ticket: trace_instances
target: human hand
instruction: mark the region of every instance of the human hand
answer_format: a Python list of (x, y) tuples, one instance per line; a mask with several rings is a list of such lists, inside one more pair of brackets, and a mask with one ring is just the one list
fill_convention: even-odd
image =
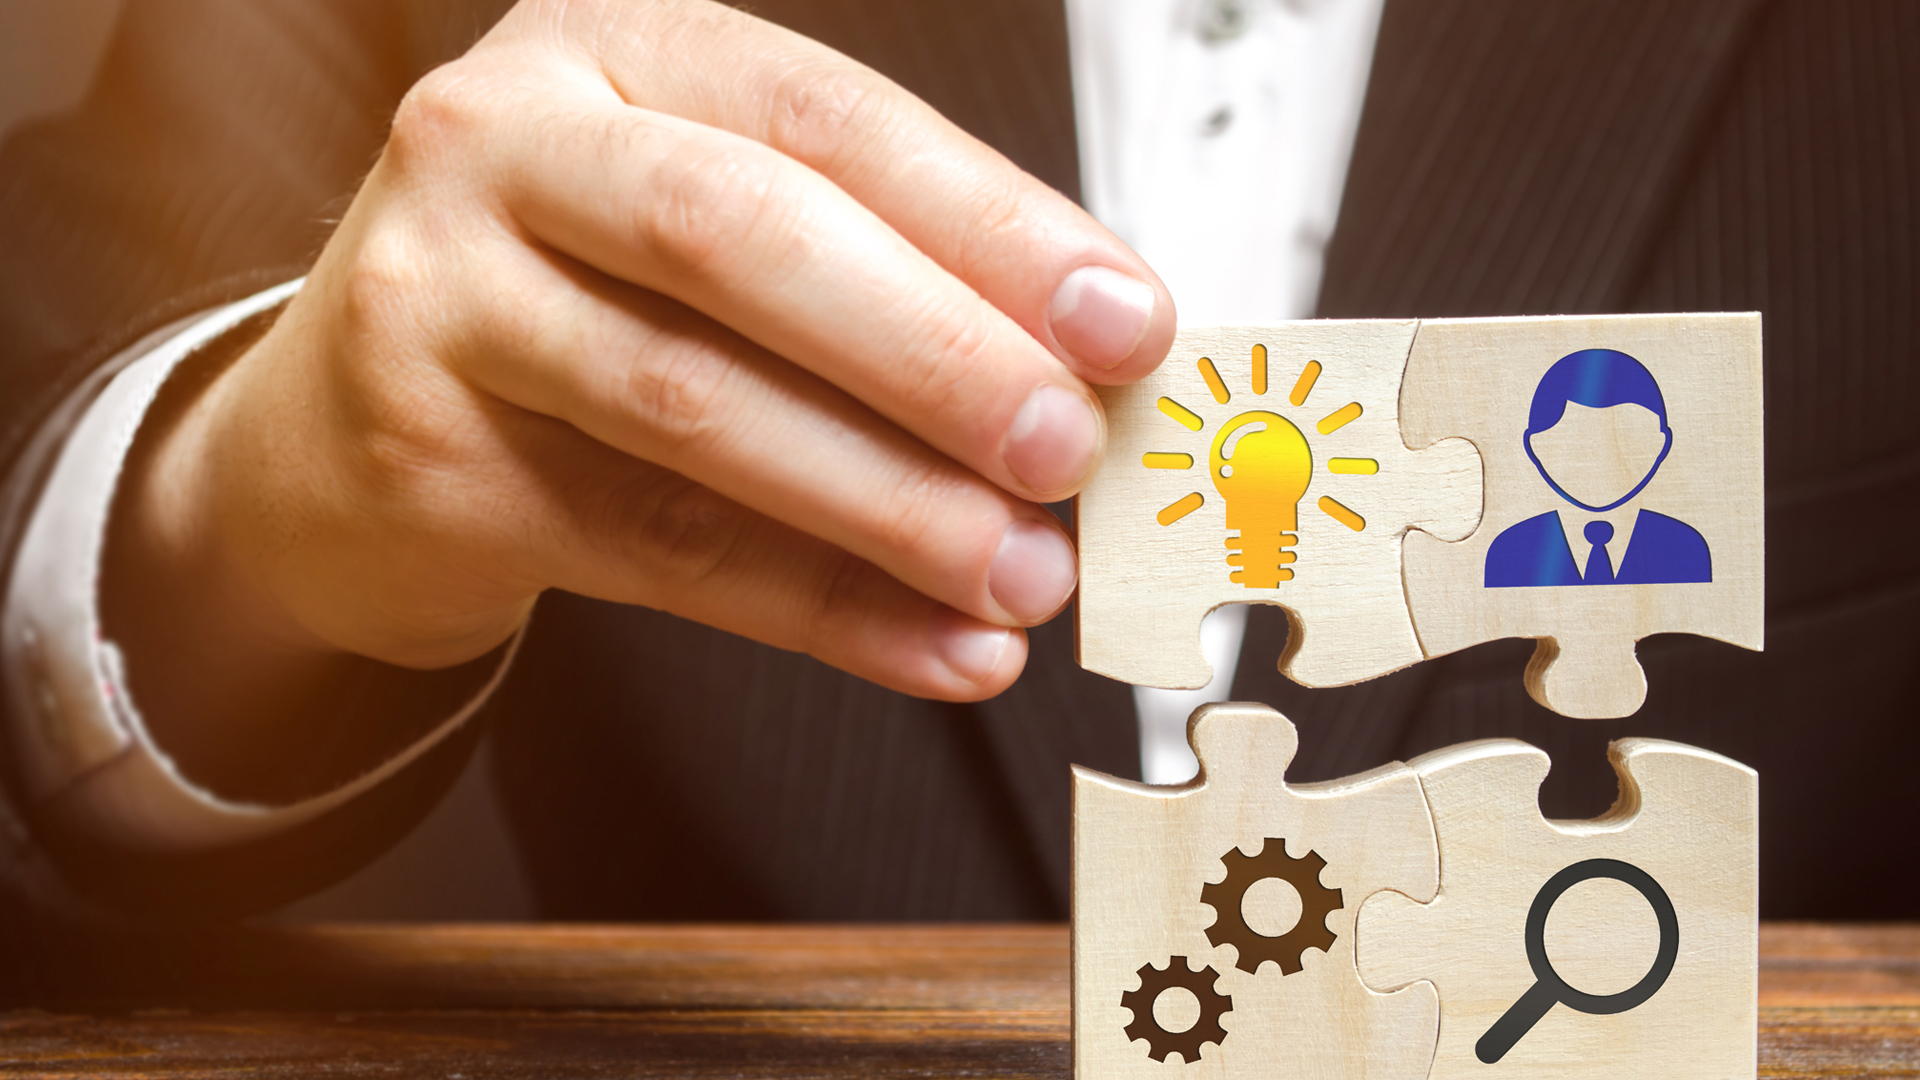
[(430, 74), (404, 100), (386, 148), (298, 296), (274, 327), (149, 438), (124, 485), (109, 554), (123, 610), (163, 611), (130, 649), (183, 649), (164, 627), (195, 627), (194, 655), (221, 657), (226, 676), (198, 679), (174, 700), (222, 694), (221, 678), (257, 680), (324, 655), (354, 654), (425, 670), (474, 659), (512, 635), (546, 587), (658, 608), (792, 650), (908, 693), (963, 701), (997, 694), (1021, 671), (1027, 627), (1058, 613), (1076, 580), (1071, 543), (1040, 503), (1073, 494), (1100, 457), (1104, 422), (1088, 384), (1136, 380), (1162, 359), (1175, 329), (1172, 301), (1145, 263), (1085, 214), (877, 74), (796, 35), (706, 0), (576, 3), (526, 0), (464, 58)]

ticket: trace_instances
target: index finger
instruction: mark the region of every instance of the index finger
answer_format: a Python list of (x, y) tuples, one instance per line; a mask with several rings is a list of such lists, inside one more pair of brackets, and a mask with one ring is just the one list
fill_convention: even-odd
[(880, 74), (816, 42), (739, 11), (703, 0), (677, 0), (665, 3), (617, 6), (589, 22), (578, 7), (561, 17), (581, 20), (568, 36), (627, 103), (682, 117), (762, 142), (831, 179), (944, 269), (961, 279), (1090, 383), (1127, 383), (1148, 374), (1165, 356), (1176, 327), (1172, 297), (1144, 260), (1085, 212)]

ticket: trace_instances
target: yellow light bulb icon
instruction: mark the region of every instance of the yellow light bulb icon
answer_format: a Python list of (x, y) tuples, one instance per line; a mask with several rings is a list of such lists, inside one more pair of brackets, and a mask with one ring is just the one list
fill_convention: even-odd
[[(1253, 410), (1228, 420), (1213, 440), (1210, 456), (1211, 480), (1225, 503), (1226, 529), (1239, 535), (1225, 538), (1232, 581), (1248, 588), (1273, 588), (1294, 577), (1287, 565), (1295, 561), (1295, 553), (1288, 549), (1297, 543), (1298, 503), (1304, 497), (1312, 475), (1312, 453), (1300, 429), (1278, 414)], [(1259, 423), (1264, 429), (1244, 430)]]

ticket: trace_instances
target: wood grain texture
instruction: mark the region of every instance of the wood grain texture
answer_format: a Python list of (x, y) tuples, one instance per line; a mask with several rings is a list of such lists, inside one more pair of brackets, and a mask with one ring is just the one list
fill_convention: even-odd
[(1920, 1005), (1920, 926), (1899, 924), (1763, 923), (1760, 931), (1761, 1007), (1814, 1008), (1833, 1006), (1858, 1007), (1908, 1007)]
[(911, 1011), (723, 1010), (645, 1013), (537, 1012), (492, 1013), (139, 1015), (113, 1018), (29, 1013), (0, 1018), (0, 1050), (6, 1054), (5, 1073), (48, 1077), (434, 1077), (620, 1077), (658, 1075), (684, 1077), (913, 1077), (960, 1075), (1016, 1078), (1063, 1075), (1066, 1065), (1065, 1017), (1061, 1014), (949, 1013)]
[[(1069, 1072), (1069, 932), (1065, 926), (623, 927), (422, 925), (325, 927), (173, 937), (117, 951), (117, 963), (94, 965), (61, 998), (14, 1003), (0, 1015), (0, 1075), (79, 1077), (337, 1076), (386, 1078), (672, 1076), (912, 1077), (1066, 1077)], [(1920, 1077), (1920, 926), (1762, 925), (1760, 937), (1760, 1077)], [(897, 1004), (848, 1005), (881, 993), (901, 995)]]
[[(1109, 420), (1109, 446), (1101, 468), (1078, 498), (1076, 517), (1082, 564), (1075, 631), (1081, 665), (1125, 682), (1171, 688), (1201, 688), (1213, 677), (1199, 644), (1200, 623), (1211, 609), (1232, 602), (1283, 605), (1296, 629), (1277, 664), (1290, 678), (1307, 686), (1341, 685), (1391, 672), (1422, 658), (1400, 579), (1400, 544), (1410, 527), (1455, 540), (1470, 534), (1480, 515), (1479, 461), (1463, 439), (1409, 452), (1398, 430), (1399, 389), (1416, 322), (1377, 320), (1190, 329), (1179, 334), (1167, 361), (1153, 374), (1130, 386), (1098, 388)], [(1310, 468), (1291, 489), (1269, 485), (1268, 495), (1238, 494), (1250, 477), (1214, 477), (1218, 440), (1250, 413), (1270, 414), (1293, 426), (1306, 445)], [(1228, 554), (1238, 546), (1248, 575), (1262, 545), (1270, 557), (1285, 549), (1278, 582), (1234, 581)], [(1148, 468), (1148, 453), (1186, 453), (1195, 460), (1190, 469)], [(1334, 457), (1375, 462), (1376, 472), (1334, 472), (1328, 462)], [(1246, 458), (1269, 433), (1256, 431), (1228, 448)], [(1265, 394), (1253, 391), (1256, 355), (1265, 354)], [(1365, 523), (1358, 531), (1322, 500), (1328, 497)], [(1217, 368), (1225, 401), (1208, 384), (1201, 360)], [(1197, 494), (1197, 509), (1172, 508)], [(1320, 365), (1312, 379), (1299, 378), (1311, 363)]]
[[(1441, 1027), (1431, 1075), (1437, 1080), (1484, 1075), (1490, 1062), (1528, 1077), (1605, 1080), (1623, 1076), (1739, 1079), (1754, 1073), (1757, 986), (1758, 776), (1744, 765), (1705, 751), (1660, 740), (1626, 739), (1609, 749), (1622, 790), (1614, 810), (1592, 821), (1549, 822), (1540, 815), (1537, 792), (1550, 764), (1545, 753), (1515, 740), (1488, 740), (1447, 748), (1412, 760), (1433, 815), (1443, 863), (1439, 895), (1427, 905), (1390, 892), (1365, 899), (1355, 924), (1357, 963), (1366, 984), (1385, 991), (1430, 980), (1440, 993)], [(1639, 892), (1616, 873), (1581, 882), (1552, 897), (1546, 891), (1564, 872), (1591, 860), (1651, 877)], [(1497, 1035), (1532, 1000), (1539, 1004), (1504, 1040)], [(1568, 988), (1603, 999), (1576, 1011)], [(1652, 996), (1628, 1001), (1638, 984)], [(1544, 932), (1533, 941), (1536, 914)], [(1610, 1001), (1631, 1007), (1609, 1012)]]
[[(51, 999), (96, 1010), (180, 1006), (201, 1010), (470, 1009), (900, 1009), (1023, 1012), (1066, 1008), (1069, 990), (1068, 942), (1060, 929), (1042, 924), (800, 925), (404, 925), (350, 924), (292, 929), (248, 927), (103, 940), (94, 954), (72, 957), (66, 982)], [(30, 1007), (46, 1000), (14, 996), (3, 1004)]]
[[(1424, 1078), (1439, 1020), (1431, 986), (1379, 994), (1362, 985), (1354, 962), (1353, 918), (1362, 898), (1383, 888), (1430, 900), (1438, 883), (1439, 857), (1418, 779), (1399, 763), (1345, 780), (1290, 786), (1283, 779), (1298, 743), (1291, 722), (1265, 705), (1225, 704), (1196, 709), (1188, 730), (1202, 772), (1188, 785), (1158, 788), (1076, 768), (1074, 887), (1075, 1076), (1081, 1080), (1161, 1077), (1179, 1060), (1182, 1074), (1199, 1077)], [(1168, 1056), (1183, 1027), (1144, 1024), (1140, 1012), (1160, 1007), (1147, 982), (1171, 963), (1187, 972), (1205, 968), (1189, 993), (1214, 992), (1232, 999), (1221, 1039)], [(1263, 927), (1249, 910), (1260, 902), (1252, 889), (1268, 884), (1292, 891), (1293, 909)], [(1272, 950), (1266, 959), (1232, 938)]]
[[(1411, 536), (1404, 547), (1407, 596), (1423, 652), (1434, 657), (1504, 636), (1540, 639), (1526, 682), (1534, 700), (1565, 715), (1598, 718), (1630, 716), (1645, 701), (1646, 679), (1633, 653), (1636, 640), (1658, 632), (1690, 631), (1758, 650), (1764, 642), (1764, 511), (1760, 316), (1752, 313), (1422, 320), (1402, 388), (1402, 425), (1409, 447), (1460, 436), (1473, 441), (1484, 464), (1486, 502), (1481, 527), (1462, 543), (1444, 544), (1428, 537)], [(1612, 515), (1584, 511), (1554, 491), (1529, 455), (1530, 407), (1544, 375), (1563, 358), (1586, 349), (1618, 350), (1641, 362), (1657, 381), (1672, 439), (1651, 480)], [(1582, 524), (1611, 516), (1625, 549), (1646, 525), (1643, 511), (1663, 512), (1699, 532), (1711, 554), (1711, 581), (1674, 584), (1613, 584), (1600, 587), (1489, 587), (1489, 551), (1499, 537), (1532, 518), (1557, 513), (1576, 567), (1586, 566)], [(1615, 555), (1623, 575), (1629, 562)]]

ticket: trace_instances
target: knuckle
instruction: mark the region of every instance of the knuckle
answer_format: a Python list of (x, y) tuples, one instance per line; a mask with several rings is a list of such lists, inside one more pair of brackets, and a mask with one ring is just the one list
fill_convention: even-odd
[(891, 490), (880, 504), (882, 515), (876, 523), (875, 538), (885, 550), (900, 552), (918, 552), (945, 522), (945, 511), (955, 505), (959, 486), (944, 466), (929, 462), (918, 465), (909, 476)]
[(361, 475), (371, 493), (412, 503), (435, 502), (449, 474), (458, 471), (469, 456), (466, 452), (475, 434), (472, 414), (442, 382), (415, 366), (378, 376), (363, 367), (348, 371), (342, 378), (358, 384), (342, 396)]
[(879, 74), (842, 63), (804, 65), (778, 74), (768, 89), (768, 131), (771, 144), (817, 166), (836, 167), (863, 142), (895, 127), (899, 110), (896, 88)]
[(377, 391), (350, 393), (346, 410), (360, 487), (372, 500), (389, 505), (428, 506), (440, 504), (450, 488), (456, 488), (474, 432), (471, 416), (434, 381), (410, 373), (384, 380)]
[(963, 205), (969, 206), (970, 217), (961, 229), (955, 257), (958, 274), (969, 281), (999, 274), (1009, 256), (1021, 257), (1030, 254), (1034, 237), (1045, 234), (1047, 228), (1033, 190), (1022, 176), (983, 179)]
[(524, 358), (539, 356), (543, 348), (550, 348), (558, 326), (563, 326), (565, 300), (539, 294), (535, 289), (517, 287), (521, 282), (503, 275), (483, 273), (472, 276), (472, 293), (488, 296), (488, 303), (470, 305), (445, 331), (455, 367), (467, 370), (484, 370), (487, 366), (523, 368)]
[(652, 567), (661, 584), (677, 592), (694, 589), (714, 578), (732, 559), (749, 525), (747, 511), (707, 487), (673, 473), (623, 491), (609, 511), (612, 527), (637, 537), (643, 563)]
[(397, 320), (404, 320), (412, 299), (428, 284), (425, 254), (405, 236), (405, 230), (376, 223), (359, 237), (340, 279), (341, 315), (350, 338), (356, 342), (370, 342), (383, 332), (395, 329)]
[(459, 387), (430, 356), (425, 344), (432, 336), (414, 323), (424, 291), (431, 288), (428, 272), (414, 247), (393, 231), (377, 229), (360, 244), (341, 278), (339, 309), (341, 335), (335, 361), (328, 368), (332, 400), (349, 437), (359, 471), (371, 491), (390, 497), (417, 495), (440, 484), (446, 470), (458, 463), (475, 434), (476, 412)]
[(780, 234), (777, 224), (793, 212), (776, 167), (767, 154), (752, 147), (709, 139), (692, 139), (672, 165), (674, 173), (654, 198), (637, 200), (633, 210), (635, 245), (654, 253), (669, 274), (700, 280), (726, 278), (746, 257), (779, 257), (779, 249), (769, 246)]
[[(879, 73), (839, 63), (800, 66), (776, 76), (769, 89), (768, 143), (818, 169), (840, 177), (861, 167), (854, 159), (877, 144), (884, 144), (889, 152), (875, 156), (869, 168), (898, 169), (926, 145), (948, 136), (972, 140)], [(957, 273), (969, 280), (1004, 269), (1009, 258), (1030, 258), (1034, 236), (1049, 230), (1059, 196), (983, 146), (984, 157), (963, 173), (947, 171), (940, 182), (952, 185), (947, 214), (939, 230)]]
[(989, 365), (996, 338), (994, 323), (984, 304), (969, 296), (950, 311), (933, 313), (918, 324), (927, 327), (924, 338), (905, 351), (906, 355), (919, 358), (901, 390), (908, 409), (918, 417), (963, 415), (970, 405), (976, 373)]
[(635, 415), (648, 425), (668, 456), (683, 453), (714, 441), (722, 430), (729, 403), (733, 401), (733, 365), (721, 361), (699, 342), (677, 341), (663, 347), (628, 369), (621, 391), (620, 412)]
[(870, 585), (874, 571), (866, 561), (841, 549), (834, 549), (818, 571), (816, 581), (802, 624), (803, 650), (817, 657), (844, 652), (848, 626), (860, 626), (869, 622), (868, 616), (876, 605), (876, 598)]
[(428, 73), (405, 94), (395, 113), (383, 156), (404, 168), (439, 159), (470, 143), (487, 125), (487, 110), (477, 87), (456, 62)]

